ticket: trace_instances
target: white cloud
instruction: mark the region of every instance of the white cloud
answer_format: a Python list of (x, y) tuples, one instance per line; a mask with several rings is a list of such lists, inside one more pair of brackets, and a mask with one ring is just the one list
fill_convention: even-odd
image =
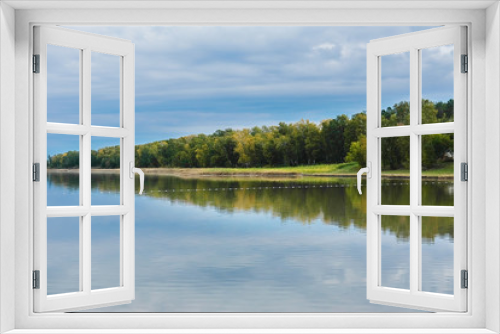
[(332, 50), (337, 47), (335, 46), (337, 45), (330, 43), (327, 42), (320, 44), (313, 47), (312, 49), (315, 51), (328, 50), (326, 51)]
[(441, 46), (434, 48), (429, 49), (431, 52), (434, 51), (433, 54), (434, 57), (439, 58), (444, 58), (448, 60), (452, 59), (453, 55), (454, 47), (453, 45), (444, 45), (446, 46)]
[[(85, 30), (132, 40), (136, 44), (137, 80), (137, 97), (162, 96), (188, 99), (206, 94), (211, 96), (242, 95), (242, 96), (255, 95), (270, 96), (274, 94), (287, 94), (291, 96), (309, 94), (330, 94), (335, 91), (345, 93), (341, 87), (356, 87), (352, 94), (365, 94), (357, 88), (365, 86), (365, 46), (369, 39), (406, 32), (409, 28), (393, 27), (368, 28), (360, 27), (82, 27)], [(311, 58), (310, 50), (323, 51)], [(353, 78), (359, 81), (359, 85), (349, 85)], [(321, 87), (336, 87), (336, 90), (326, 90)]]
[[(185, 103), (187, 108), (195, 101), (205, 106), (197, 111), (214, 111), (217, 107), (213, 101), (228, 101), (214, 118), (218, 119), (220, 124), (225, 110), (245, 107), (250, 99), (268, 100), (264, 105), (272, 105), (273, 99), (289, 97), (290, 101), (289, 108), (291, 114), (319, 108), (308, 106), (319, 98), (328, 99), (322, 109), (349, 110), (353, 108), (345, 101), (356, 101), (356, 108), (360, 111), (364, 109), (366, 82), (366, 45), (370, 40), (409, 32), (426, 28), (394, 27), (219, 27), (176, 26), (164, 27), (87, 27), (72, 28), (133, 41), (136, 45), (136, 101), (138, 115), (152, 109), (175, 109), (179, 103)], [(103, 72), (96, 82), (103, 98), (116, 95), (105, 84), (111, 81), (111, 72), (107, 74)], [(170, 123), (171, 119), (150, 118), (138, 127), (138, 140), (141, 141), (141, 128), (149, 129), (158, 128), (158, 123)], [(54, 94), (62, 96), (68, 91), (55, 89)], [(399, 63), (390, 71), (396, 73), (403, 64)], [(440, 79), (436, 78), (435, 91), (440, 91), (439, 85)], [(63, 79), (65, 74), (62, 68), (59, 74)], [(277, 114), (272, 119), (279, 119), (283, 114)], [(300, 97), (304, 103), (296, 103)], [(324, 118), (334, 116), (329, 113)], [(190, 118), (190, 122), (200, 120)]]

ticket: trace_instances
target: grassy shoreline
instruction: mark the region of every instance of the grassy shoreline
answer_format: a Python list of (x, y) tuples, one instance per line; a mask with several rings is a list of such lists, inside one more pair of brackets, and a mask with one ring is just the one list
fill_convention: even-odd
[[(357, 163), (345, 163), (341, 164), (329, 164), (291, 167), (259, 168), (143, 168), (142, 170), (149, 175), (172, 175), (182, 177), (198, 177), (221, 176), (247, 176), (284, 177), (282, 176), (293, 177), (313, 176), (324, 177), (355, 177), (360, 167)], [(453, 179), (453, 163), (447, 163), (436, 169), (427, 170), (422, 172), (422, 178), (427, 179)], [(409, 170), (397, 170), (393, 171), (382, 171), (383, 178), (396, 178), (409, 179)], [(78, 173), (79, 169), (48, 169), (48, 173)], [(106, 174), (110, 173), (113, 174), (120, 172), (118, 169), (92, 169), (92, 172)]]

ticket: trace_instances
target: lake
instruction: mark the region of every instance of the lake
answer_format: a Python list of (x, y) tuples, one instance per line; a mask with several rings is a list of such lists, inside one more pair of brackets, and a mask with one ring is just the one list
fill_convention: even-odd
[[(95, 312), (416, 312), (408, 309), (371, 304), (366, 298), (366, 197), (357, 193), (355, 178), (311, 177), (210, 177), (184, 178), (173, 176), (146, 175), (144, 195), (136, 195), (136, 299), (129, 304), (91, 310)], [(453, 218), (430, 218), (422, 221), (422, 266), (425, 279), (421, 284), (424, 291), (452, 293), (453, 275)], [(48, 294), (78, 291), (78, 232), (78, 218), (48, 218)], [(92, 289), (119, 286), (119, 217), (92, 217)], [(407, 217), (382, 217), (382, 281), (385, 286), (409, 288), (409, 225)], [(48, 205), (79, 205), (78, 174), (64, 173), (48, 173)], [(119, 175), (92, 173), (92, 205), (119, 205)], [(423, 194), (431, 205), (453, 205), (453, 181), (423, 181)], [(382, 192), (383, 203), (404, 204), (409, 200), (409, 180), (383, 180)]]

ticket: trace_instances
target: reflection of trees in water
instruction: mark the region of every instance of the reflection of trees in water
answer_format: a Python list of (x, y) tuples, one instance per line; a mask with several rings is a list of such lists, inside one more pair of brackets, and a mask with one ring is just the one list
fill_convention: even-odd
[(50, 187), (53, 185), (62, 186), (65, 188), (72, 190), (78, 190), (79, 188), (79, 176), (78, 174), (66, 173), (49, 173), (47, 176), (47, 186)]
[(396, 236), (398, 240), (403, 241), (409, 241), (410, 231), (409, 221), (410, 221), (408, 216), (382, 216), (381, 221), (381, 227), (383, 232), (388, 232)]
[(449, 217), (422, 217), (422, 243), (427, 244), (433, 243), (436, 236), (447, 238), (451, 241), (453, 241), (454, 231), (454, 219)]
[[(119, 192), (119, 182), (120, 178), (118, 174), (104, 174), (91, 173), (91, 188), (94, 189), (105, 192)], [(74, 190), (79, 190), (79, 174), (73, 172), (65, 173), (61, 173), (48, 173), (47, 176), (48, 185), (49, 187), (53, 184), (58, 186), (62, 186), (69, 189)]]
[[(454, 228), (454, 222), (453, 218), (447, 217), (422, 217), (421, 223), (422, 231), (422, 243), (427, 244), (433, 244), (436, 237), (446, 238), (453, 242)], [(388, 232), (396, 236), (400, 240), (409, 241), (410, 233), (409, 224), (410, 220), (408, 216), (382, 216), (381, 226), (383, 231)]]
[[(166, 199), (172, 202), (188, 203), (202, 207), (212, 207), (224, 212), (232, 213), (236, 211), (267, 212), (284, 220), (293, 219), (305, 224), (310, 224), (317, 220), (343, 228), (355, 227), (364, 230), (366, 226), (366, 197), (357, 193), (354, 178), (335, 178), (281, 179), (277, 180), (261, 178), (193, 178), (187, 179), (170, 176), (147, 175), (145, 183), (146, 196)], [(431, 217), (422, 224), (423, 241), (431, 244), (436, 236), (453, 238), (453, 220)], [(453, 196), (448, 193), (452, 184), (436, 182), (425, 186), (422, 194), (429, 194), (428, 201), (433, 201), (434, 205), (453, 204)], [(408, 217), (383, 216), (383, 230), (395, 235), (399, 240), (409, 240), (409, 230)], [(119, 174), (92, 174), (92, 188), (104, 192), (119, 192)], [(383, 195), (393, 204), (408, 196), (408, 182), (400, 182), (383, 186)], [(50, 184), (71, 188), (78, 188), (78, 174), (50, 174), (48, 178)], [(271, 187), (288, 187), (278, 189)], [(136, 189), (140, 185), (136, 181)], [(240, 189), (242, 188), (258, 188), (256, 189)]]

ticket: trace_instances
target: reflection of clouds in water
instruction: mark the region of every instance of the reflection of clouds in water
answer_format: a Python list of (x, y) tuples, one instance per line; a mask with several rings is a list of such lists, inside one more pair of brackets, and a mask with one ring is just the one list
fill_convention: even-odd
[(47, 258), (48, 262), (47, 275), (47, 284), (48, 294), (55, 294), (60, 293), (75, 292), (79, 291), (79, 249), (78, 240), (76, 240), (76, 248), (74, 240), (66, 241), (60, 241), (50, 240), (48, 244), (48, 250)]
[[(453, 294), (453, 281), (454, 277), (453, 262), (453, 240), (447, 236), (436, 236), (432, 243), (422, 243), (422, 291)], [(398, 242), (394, 236), (384, 233), (382, 237), (382, 286), (409, 289), (409, 243), (404, 243)]]
[[(137, 286), (136, 299), (132, 304), (101, 309), (104, 311), (234, 312), (337, 312), (404, 311), (400, 309), (370, 304), (366, 299), (365, 277), (366, 273), (365, 252), (365, 235), (352, 229), (343, 230), (317, 222), (306, 227), (296, 224), (283, 226), (279, 220), (267, 214), (235, 213), (230, 218), (213, 210), (205, 210), (195, 207), (168, 204), (161, 207), (156, 214), (163, 217), (160, 226), (150, 227), (145, 222), (137, 226), (136, 273)], [(248, 215), (252, 217), (253, 225), (237, 224), (233, 221), (247, 221)], [(144, 212), (141, 208), (144, 201), (140, 199), (137, 212)], [(189, 220), (175, 218), (189, 216)], [(164, 227), (171, 224), (172, 229)]]
[(409, 269), (399, 267), (396, 263), (396, 266), (390, 267), (390, 265), (382, 269), (382, 285), (389, 287), (405, 289), (409, 289)]
[[(381, 239), (381, 278), (382, 286), (405, 289), (409, 289), (410, 283), (409, 284), (410, 250), (410, 244), (408, 241), (402, 242), (395, 236), (387, 232), (382, 232)], [(382, 227), (392, 221), (398, 221), (403, 225), (409, 226), (409, 217), (383, 216), (382, 219)]]
[(57, 217), (57, 218), (47, 218), (47, 284), (48, 294), (74, 292), (79, 291), (79, 217)]
[[(294, 195), (287, 191), (280, 200), (277, 194), (267, 210), (254, 211), (250, 202), (247, 209), (229, 212), (217, 209), (221, 202), (214, 201), (190, 202), (183, 199), (140, 196), (136, 197), (136, 299), (130, 304), (99, 309), (94, 311), (113, 312), (323, 312), (393, 312), (410, 311), (404, 309), (371, 304), (366, 299), (366, 232), (358, 226), (363, 217), (352, 219), (351, 202), (335, 198), (321, 204), (320, 209), (328, 204), (336, 210), (342, 210), (340, 216), (345, 217), (347, 224), (339, 226), (324, 223), (325, 216), (313, 218), (316, 211), (301, 211), (297, 217), (292, 214), (286, 219), (276, 217), (274, 211), (297, 209), (280, 201)], [(102, 263), (113, 263), (116, 239), (108, 239), (113, 233), (104, 233), (94, 247)], [(435, 263), (447, 262), (440, 248), (433, 248), (430, 279), (439, 281), (442, 274), (448, 275), (445, 265), (434, 269)], [(392, 255), (400, 255), (395, 247), (408, 244), (404, 239), (398, 244), (396, 236), (389, 230), (386, 238), (393, 240), (387, 245), (390, 266), (397, 270), (401, 259)], [(61, 233), (51, 240), (55, 248), (64, 249), (65, 234)], [(435, 236), (433, 247), (446, 247), (447, 238)], [(322, 201), (317, 188), (306, 193), (316, 201)], [(308, 224), (296, 220), (309, 215)], [(67, 264), (62, 261), (56, 264), (62, 266)], [(110, 268), (109, 272), (114, 273), (116, 269)], [(345, 192), (351, 188), (340, 188)]]
[[(47, 281), (49, 294), (72, 292), (79, 291), (79, 218), (75, 217), (67, 218), (48, 218), (48, 239), (47, 252), (48, 264)], [(119, 286), (120, 282), (120, 228), (118, 215), (107, 217), (92, 217), (92, 242), (91, 246), (92, 258), (92, 288), (95, 289)]]
[(453, 241), (448, 238), (436, 238), (433, 244), (422, 244), (422, 290), (432, 292), (453, 294), (453, 283), (454, 278), (453, 267), (454, 255), (453, 257), (454, 246)]
[(91, 219), (91, 230), (92, 240), (91, 249), (92, 257), (91, 261), (92, 271), (92, 289), (97, 289), (115, 287), (120, 286), (120, 216), (93, 216)]

